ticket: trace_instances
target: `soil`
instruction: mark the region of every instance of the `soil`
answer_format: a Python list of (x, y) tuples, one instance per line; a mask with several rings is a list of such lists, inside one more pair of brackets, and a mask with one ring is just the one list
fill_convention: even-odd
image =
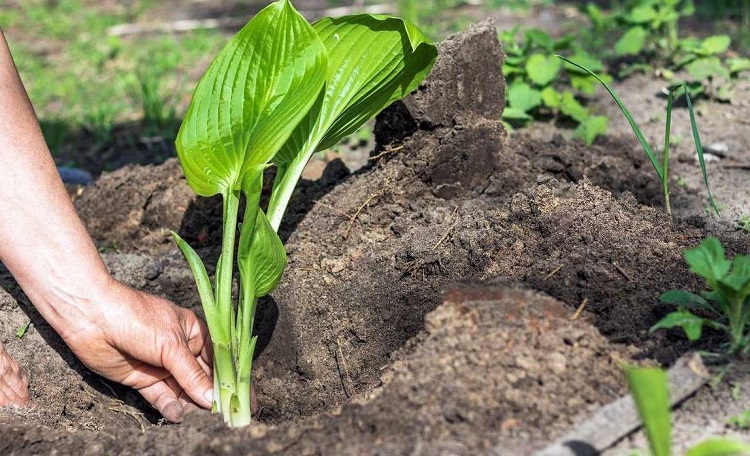
[[(675, 220), (662, 213), (660, 191), (647, 160), (615, 120), (614, 134), (600, 139), (591, 147), (565, 139), (566, 131), (538, 126), (527, 133), (508, 136), (499, 120), (504, 106), (503, 56), (493, 22), (484, 22), (444, 41), (433, 73), (417, 92), (380, 115), (375, 126), (377, 145), (367, 166), (351, 174), (339, 160), (328, 163), (320, 180), (302, 182), (280, 231), (290, 259), (281, 287), (260, 303), (259, 348), (253, 377), (261, 406), (255, 425), (231, 431), (206, 412), (193, 412), (182, 425), (166, 425), (132, 392), (99, 378), (80, 365), (33, 309), (7, 273), (0, 282), (0, 339), (29, 373), (35, 410), (0, 410), (0, 454), (531, 454), (561, 435), (583, 416), (626, 393), (620, 362), (670, 363), (692, 347), (678, 331), (649, 333), (648, 328), (670, 309), (657, 301), (663, 291), (675, 288), (698, 290), (704, 285), (688, 271), (681, 253), (710, 233), (720, 236), (730, 254), (749, 251), (750, 238), (733, 228), (731, 217), (709, 218), (696, 208), (705, 206), (687, 146), (679, 146), (675, 175), (685, 175), (686, 186), (673, 186)], [(193, 196), (174, 158), (160, 165), (132, 165), (103, 175), (76, 198), (76, 206), (114, 275), (123, 282), (168, 298), (201, 313), (190, 272), (167, 233), (174, 228), (212, 265), (219, 253), (220, 201)], [(716, 197), (738, 214), (749, 209), (738, 191), (745, 171), (710, 163)], [(731, 141), (732, 159), (741, 164), (747, 142), (739, 125), (704, 115), (707, 141)], [(697, 399), (713, 396), (716, 406), (692, 409), (714, 417), (748, 405), (745, 399), (721, 408), (733, 395), (701, 391)], [(738, 120), (744, 106), (705, 104), (706, 112), (734, 112)], [(646, 100), (652, 91), (623, 87), (636, 100)], [(20, 339), (15, 331), (31, 319), (31, 329)], [(746, 376), (738, 369), (735, 382), (746, 386)], [(636, 77), (623, 83), (652, 87)], [(604, 110), (605, 96), (592, 100)], [(703, 347), (716, 348), (715, 335)], [(647, 137), (658, 127), (649, 125)]]

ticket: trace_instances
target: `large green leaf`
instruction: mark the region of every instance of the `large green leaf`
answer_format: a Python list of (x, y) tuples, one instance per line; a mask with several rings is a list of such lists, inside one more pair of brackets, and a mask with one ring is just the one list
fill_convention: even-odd
[(245, 170), (267, 163), (287, 140), (295, 127), (313, 105), (324, 83), (327, 61), (325, 48), (313, 29), (287, 0), (279, 0), (259, 12), (229, 43), (214, 60), (197, 86), (176, 141), (177, 152), (190, 186), (200, 195), (208, 196), (240, 188)]
[(633, 399), (646, 431), (650, 445), (651, 451), (654, 456), (668, 456), (672, 453), (670, 449), (671, 441), (671, 425), (670, 408), (667, 375), (663, 370), (656, 368), (645, 368), (625, 367), (625, 372)]
[(509, 105), (511, 108), (519, 110), (523, 112), (527, 112), (539, 106), (542, 102), (541, 91), (534, 89), (523, 81), (517, 80), (508, 86), (507, 95)]
[(702, 333), (702, 329), (707, 320), (697, 316), (684, 309), (678, 309), (680, 310), (668, 314), (650, 328), (650, 332), (653, 332), (658, 329), (670, 329), (676, 327), (681, 327), (690, 341), (695, 341), (699, 339)]
[(417, 28), (402, 19), (377, 15), (352, 15), (339, 18), (325, 18), (312, 25), (328, 51), (329, 63), (324, 93), (276, 158), (276, 162), (282, 166), (289, 164), (300, 154), (333, 146), (341, 139), (351, 133), (394, 101), (402, 98), (416, 88), (431, 69), (438, 51)]
[(646, 44), (646, 40), (648, 36), (647, 30), (639, 26), (635, 26), (628, 29), (625, 33), (615, 44), (615, 52), (617, 56), (636, 55), (642, 52)]

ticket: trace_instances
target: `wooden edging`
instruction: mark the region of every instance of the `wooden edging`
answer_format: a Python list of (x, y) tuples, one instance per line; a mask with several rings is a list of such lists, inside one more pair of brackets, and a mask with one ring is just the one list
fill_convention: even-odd
[[(640, 427), (641, 423), (631, 396), (627, 395), (601, 408), (587, 419), (575, 427), (574, 430), (544, 449), (536, 453), (535, 456), (569, 456), (596, 455), (610, 447)], [(693, 394), (709, 380), (710, 376), (699, 354), (693, 352), (682, 356), (668, 371), (670, 398), (670, 403), (673, 408)]]

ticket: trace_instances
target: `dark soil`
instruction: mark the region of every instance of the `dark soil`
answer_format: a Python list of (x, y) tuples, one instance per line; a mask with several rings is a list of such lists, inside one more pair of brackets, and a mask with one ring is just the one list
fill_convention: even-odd
[[(492, 23), (483, 23), (442, 43), (435, 71), (416, 93), (379, 116), (376, 131), (378, 146), (369, 166), (351, 175), (337, 162), (330, 163), (321, 180), (301, 183), (282, 229), (290, 261), (281, 285), (260, 307), (261, 348), (253, 373), (261, 407), (256, 424), (244, 430), (229, 430), (208, 413), (194, 413), (181, 426), (162, 425), (134, 394), (96, 377), (79, 364), (31, 309), (8, 276), (1, 283), (10, 294), (0, 294), (0, 338), (30, 374), (35, 411), (0, 411), (0, 453), (165, 454), (526, 454), (549, 443), (580, 417), (625, 393), (618, 362), (650, 358), (667, 364), (688, 348), (679, 332), (649, 334), (648, 328), (669, 309), (658, 303), (659, 293), (672, 288), (699, 290), (703, 285), (687, 271), (681, 251), (698, 243), (705, 234), (700, 225), (671, 220), (658, 209), (660, 194), (649, 166), (629, 141), (606, 137), (590, 149), (560, 137), (507, 136), (500, 122), (504, 101), (501, 52)], [(167, 297), (199, 312), (198, 299), (189, 270), (168, 238), (168, 229), (178, 229), (211, 264), (219, 249), (219, 201), (194, 198), (174, 159), (157, 166), (131, 166), (103, 175), (76, 200), (77, 207), (115, 276), (126, 283)], [(730, 253), (748, 251), (748, 238), (724, 236)], [(33, 329), (21, 339), (14, 333), (30, 317)], [(675, 190), (676, 197), (693, 198), (690, 188)]]

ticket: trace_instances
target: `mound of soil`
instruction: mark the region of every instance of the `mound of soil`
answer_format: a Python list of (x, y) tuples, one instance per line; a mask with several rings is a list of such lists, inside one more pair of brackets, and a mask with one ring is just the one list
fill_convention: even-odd
[[(504, 104), (503, 56), (493, 24), (487, 21), (443, 42), (434, 72), (416, 93), (381, 114), (376, 127), (378, 145), (368, 166), (352, 175), (334, 161), (319, 181), (301, 183), (281, 230), (290, 260), (283, 282), (259, 309), (260, 352), (253, 370), (261, 408), (259, 422), (244, 430), (228, 430), (208, 413), (196, 413), (179, 426), (163, 426), (134, 394), (98, 378), (79, 365), (6, 276), (1, 283), (12, 295), (0, 295), (0, 338), (30, 373), (35, 411), (0, 411), (0, 452), (7, 454), (58, 451), (66, 453), (180, 454), (475, 454), (492, 450), (499, 454), (525, 454), (548, 443), (579, 417), (625, 392), (617, 361), (651, 357), (669, 363), (688, 346), (670, 333), (648, 334), (648, 328), (669, 309), (657, 303), (660, 292), (671, 288), (698, 289), (703, 285), (686, 270), (681, 252), (704, 236), (698, 227), (676, 223), (651, 206), (660, 199), (648, 166), (628, 142), (606, 139), (591, 148), (556, 137), (549, 141), (507, 135), (499, 121)], [(75, 201), (78, 209), (116, 278), (201, 312), (190, 272), (168, 237), (168, 229), (178, 229), (211, 264), (219, 254), (220, 202), (193, 197), (174, 159), (158, 166), (132, 166), (104, 175)], [(747, 240), (737, 238), (728, 243), (729, 252), (747, 250)], [(29, 317), (34, 328), (21, 339), (13, 333)]]

